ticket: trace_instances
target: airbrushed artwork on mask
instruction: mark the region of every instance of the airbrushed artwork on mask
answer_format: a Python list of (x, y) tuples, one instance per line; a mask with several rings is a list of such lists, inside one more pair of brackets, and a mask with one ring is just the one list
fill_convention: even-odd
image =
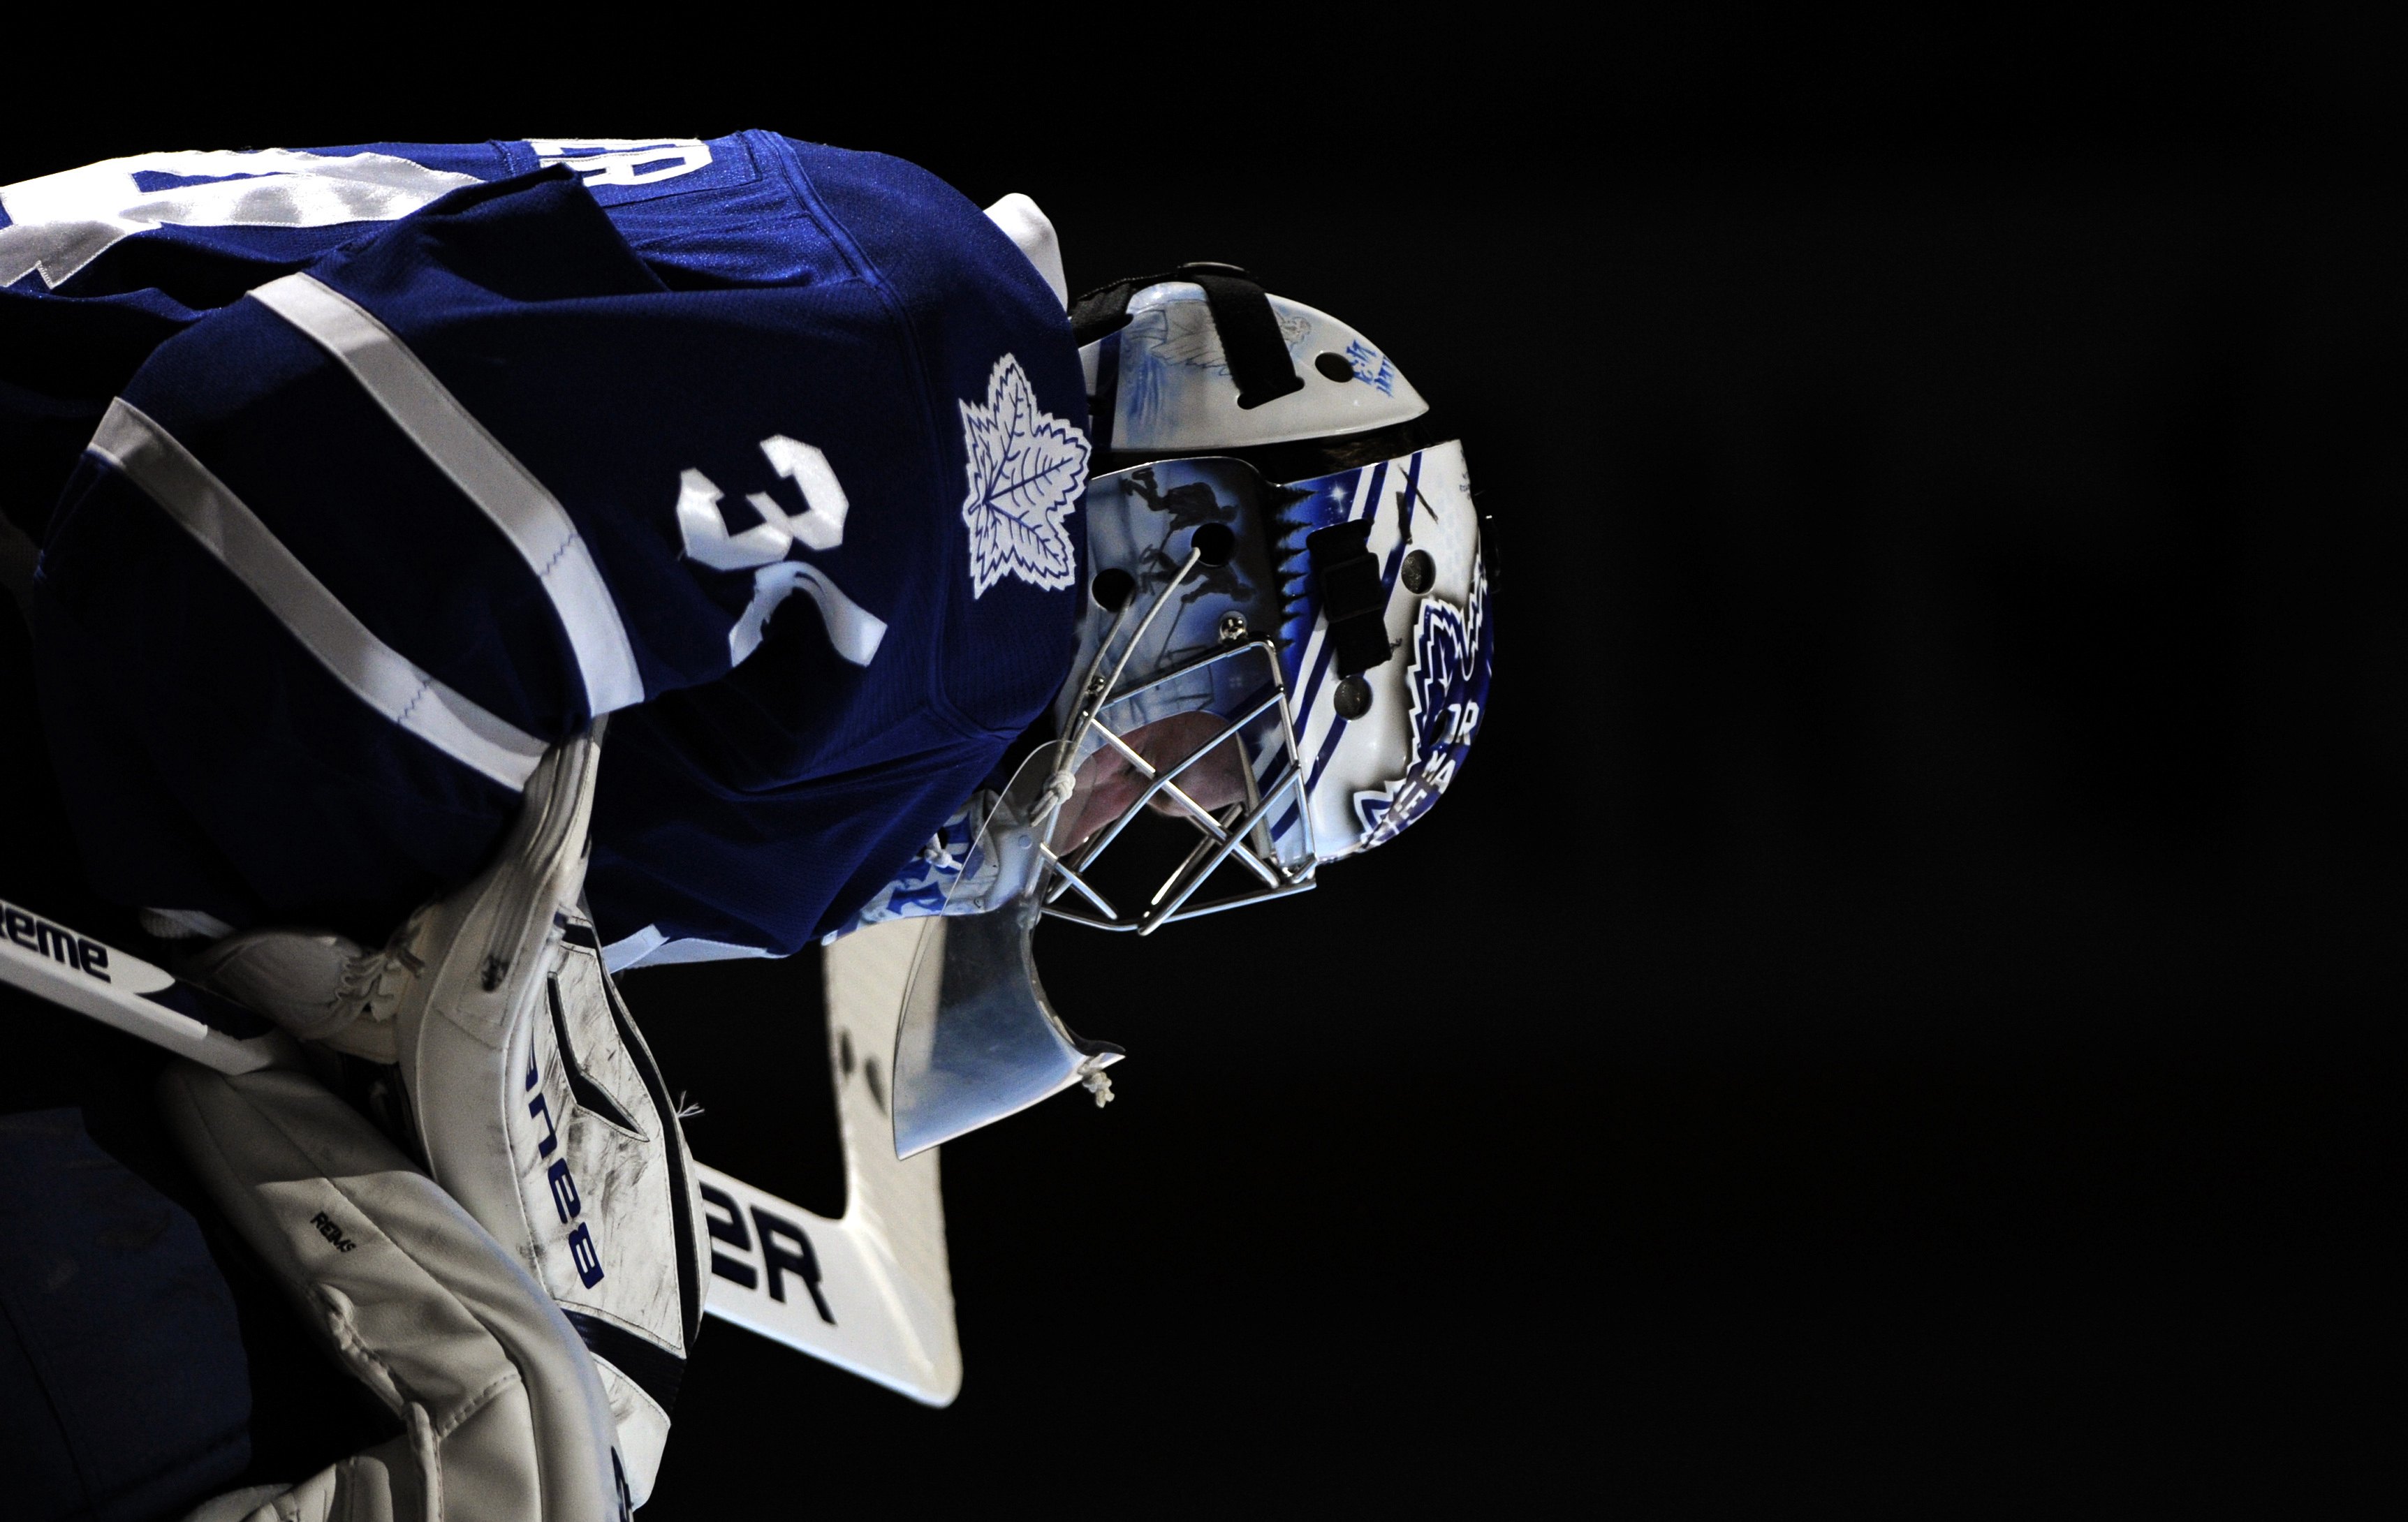
[[(1130, 471), (1125, 488), (1161, 517), (1164, 543), (1148, 545), (1140, 551), (1135, 574), (1140, 586), (1148, 590), (1167, 585), (1181, 570), (1185, 555), (1175, 558), (1166, 547), (1182, 536), (1192, 546), (1194, 531), (1209, 523), (1234, 526), (1239, 517), (1235, 505), (1217, 496), (1209, 483), (1195, 480), (1163, 488), (1151, 466)], [(1233, 556), (1222, 565), (1199, 563), (1185, 576), (1177, 598), (1182, 615), (1207, 598), (1242, 604), (1254, 588), (1241, 568), (1242, 557)], [(1187, 646), (1174, 645), (1168, 652), (1173, 660), (1200, 653), (1220, 641), (1218, 618), (1211, 620), (1211, 640), (1191, 640)]]
[[(1099, 570), (1119, 569), (1136, 580), (1131, 605), (1142, 613), (1202, 542), (1211, 544), (1210, 529), (1226, 530), (1223, 564), (1197, 563), (1160, 612), (1131, 661), (1127, 675), (1164, 671), (1209, 654), (1229, 640), (1231, 614), (1242, 620), (1249, 637), (1276, 633), (1283, 612), (1268, 549), (1260, 532), (1259, 483), (1251, 471), (1231, 460), (1165, 461), (1102, 477), (1092, 484), (1081, 509), (1087, 515), (1090, 561)], [(1131, 713), (1115, 718), (1124, 726), (1200, 707), (1226, 713), (1260, 684), (1231, 668), (1199, 679), (1192, 691), (1185, 686), (1151, 695)], [(1086, 661), (1108, 619), (1089, 621), (1079, 661)]]
[(1489, 590), (1484, 569), (1476, 566), (1467, 608), (1434, 596), (1423, 599), (1416, 616), (1406, 683), (1410, 700), (1412, 757), (1404, 775), (1381, 789), (1356, 792), (1353, 803), (1365, 832), (1356, 849), (1369, 849), (1393, 838), (1428, 811), (1452, 782), (1483, 718), (1491, 664), (1492, 636), (1488, 619)]
[(1376, 389), (1384, 396), (1393, 396), (1398, 378), (1397, 373), (1386, 357), (1359, 338), (1349, 343), (1344, 354), (1355, 378)]
[[(1168, 363), (1202, 368), (1226, 377), (1229, 372), (1222, 339), (1204, 303), (1185, 302), (1165, 306), (1157, 306), (1133, 317), (1124, 337), (1125, 349), (1133, 345)], [(1283, 338), (1291, 348), (1303, 342), (1312, 330), (1309, 320), (1293, 314), (1275, 314)]]
[[(1119, 380), (1124, 416), (1129, 425), (1146, 430), (1186, 414), (1197, 405), (1196, 393), (1226, 390), (1230, 373), (1223, 342), (1203, 300), (1182, 300), (1135, 310), (1119, 337)], [(1276, 318), (1294, 363), (1313, 332), (1311, 320), (1291, 312), (1277, 312)]]

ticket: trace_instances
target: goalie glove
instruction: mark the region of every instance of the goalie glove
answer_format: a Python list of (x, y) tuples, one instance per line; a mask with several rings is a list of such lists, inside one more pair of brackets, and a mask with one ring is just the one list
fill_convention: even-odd
[(381, 952), (367, 954), (337, 937), (303, 932), (261, 932), (220, 943), (186, 969), (302, 1036), (386, 1064), (396, 1102), (378, 1106), (389, 1131), (422, 1156), (430, 1174), (547, 1290), (589, 1348), (608, 1399), (633, 1501), (643, 1503), (657, 1471), (685, 1360), (700, 1324), (706, 1281), (696, 1181), (673, 1102), (601, 959), (598, 939), (580, 907), (600, 729), (555, 747), (529, 780), (520, 818), (489, 868), (464, 889), (422, 907)]

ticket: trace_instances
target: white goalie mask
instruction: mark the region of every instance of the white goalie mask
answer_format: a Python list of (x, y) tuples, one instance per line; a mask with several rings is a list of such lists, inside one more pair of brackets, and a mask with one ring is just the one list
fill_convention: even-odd
[(1008, 885), (989, 913), (929, 923), (908, 999), (894, 1068), (897, 1155), (909, 1156), (1082, 1081), (1103, 1100), (1118, 1048), (1076, 1038), (1047, 1003), (1028, 952), (1041, 916), (1145, 936), (1172, 922), (1311, 889), (1323, 864), (1383, 844), (1424, 815), (1453, 779), (1484, 714), (1494, 640), (1483, 535), (1461, 445), (1428, 424), (1426, 405), (1383, 354), (1327, 314), (1266, 293), (1240, 272), (1207, 264), (1095, 292), (1072, 308), (1090, 382), (1100, 466), (1078, 509), (1086, 516), (1088, 593), (1072, 675), (1054, 710), (1057, 738), (1028, 759), (986, 820), (974, 853), (982, 883)]

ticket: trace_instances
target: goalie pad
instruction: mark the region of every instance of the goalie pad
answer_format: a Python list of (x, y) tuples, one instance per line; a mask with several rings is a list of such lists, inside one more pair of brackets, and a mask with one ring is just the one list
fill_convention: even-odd
[(431, 1522), (443, 1517), (521, 1517), (560, 1522), (624, 1518), (630, 1508), (612, 1454), (612, 1414), (576, 1330), (515, 1258), (356, 1112), (305, 1074), (279, 1068), (230, 1076), (180, 1061), (160, 1079), (165, 1118), (208, 1190), (342, 1364), (403, 1423), (402, 1434), (330, 1467), (248, 1514), (260, 1522), (312, 1522), (335, 1516)]
[(599, 743), (598, 728), (552, 749), (529, 779), (519, 818), (490, 866), (464, 889), (422, 907), (382, 950), (369, 954), (336, 936), (303, 931), (260, 931), (222, 942), (188, 963), (187, 971), (303, 1038), (385, 1066), (368, 1099), (380, 1121), (554, 1300), (589, 1347), (609, 1400), (633, 1503), (646, 1501), (666, 1441), (674, 1401), (702, 1313), (705, 1275), (696, 1179), (673, 1102), (603, 962), (598, 937), (579, 908)]
[(602, 960), (598, 936), (578, 907), (600, 745), (598, 729), (555, 747), (530, 779), (520, 818), (493, 864), (467, 887), (424, 907), (387, 953), (403, 970), (394, 1020), (400, 1082), (429, 1172), (549, 1290), (590, 1348), (610, 1401), (634, 1503), (642, 1505), (657, 1471), (686, 1358), (700, 1326), (706, 1273), (695, 1174), (673, 1102)]

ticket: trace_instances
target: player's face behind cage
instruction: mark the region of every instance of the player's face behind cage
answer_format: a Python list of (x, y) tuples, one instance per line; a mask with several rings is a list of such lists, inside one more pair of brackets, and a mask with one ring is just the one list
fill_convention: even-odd
[(1183, 665), (1154, 687), (1207, 680), (1235, 695), (1226, 714), (1207, 707), (1129, 727), (1125, 719), (1149, 694), (1145, 687), (1104, 703), (1083, 727), (1077, 783), (1045, 849), (1052, 875), (1039, 893), (1048, 913), (1094, 927), (1150, 933), (1161, 925), (1310, 888), (1315, 862), (1300, 806), (1301, 788), (1283, 676), (1268, 641), (1239, 641)]
[[(1056, 851), (1076, 851), (1149, 793), (1151, 778), (1174, 768), (1179, 773), (1175, 785), (1188, 800), (1214, 812), (1244, 797), (1243, 766), (1237, 745), (1213, 715), (1177, 715), (1118, 736), (1125, 749), (1114, 745), (1094, 752), (1077, 771), (1075, 789), (1055, 832)], [(1158, 793), (1146, 801), (1157, 812), (1176, 818), (1182, 811), (1175, 799)]]

